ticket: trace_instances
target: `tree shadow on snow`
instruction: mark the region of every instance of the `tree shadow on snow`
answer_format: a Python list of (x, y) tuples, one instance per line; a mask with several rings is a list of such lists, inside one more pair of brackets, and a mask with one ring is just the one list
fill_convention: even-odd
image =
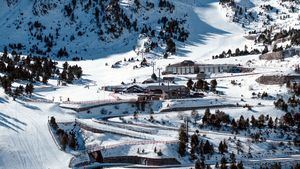
[(9, 102), (5, 99), (1, 97), (0, 98), (0, 103), (7, 103)]
[(39, 107), (31, 105), (27, 103), (26, 103), (16, 100), (16, 102), (17, 102), (25, 107), (29, 109), (36, 110), (41, 110)]
[(18, 133), (19, 131), (17, 130), (21, 130), (23, 131), (25, 130), (21, 127), (27, 126), (27, 124), (15, 118), (9, 116), (0, 112), (0, 128), (1, 126), (12, 130)]

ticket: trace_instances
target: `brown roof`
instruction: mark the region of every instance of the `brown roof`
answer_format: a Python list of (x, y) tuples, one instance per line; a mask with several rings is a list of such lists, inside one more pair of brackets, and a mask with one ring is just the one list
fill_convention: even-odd
[(168, 65), (171, 66), (194, 66), (195, 64), (196, 63), (190, 60), (184, 60), (184, 61), (177, 63)]
[(159, 85), (161, 86), (157, 85), (153, 85), (155, 86), (147, 86), (146, 89), (149, 90), (160, 90), (165, 91), (174, 90), (187, 89), (187, 87), (183, 85), (169, 85), (171, 86), (165, 85)]
[(168, 66), (172, 66), (176, 67), (183, 66), (217, 66), (221, 65), (226, 66), (237, 66), (239, 65), (231, 64), (198, 64), (190, 60), (186, 60), (178, 63), (173, 64), (169, 64)]

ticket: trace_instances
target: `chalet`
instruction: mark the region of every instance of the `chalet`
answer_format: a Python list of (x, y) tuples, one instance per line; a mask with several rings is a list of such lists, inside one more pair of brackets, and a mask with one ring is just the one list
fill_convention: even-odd
[(106, 86), (102, 87), (103, 90), (110, 91), (117, 93), (123, 93), (121, 92), (128, 93), (137, 93), (139, 97), (138, 98), (139, 100), (144, 101), (154, 100), (165, 99), (176, 99), (189, 97), (190, 93), (190, 91), (186, 86), (182, 85), (177, 85), (171, 84), (173, 85), (168, 84), (170, 85), (140, 85), (124, 85), (110, 86)]
[(146, 84), (157, 83), (157, 81), (151, 78), (147, 79), (142, 82), (142, 84)]
[(122, 92), (127, 89), (127, 87), (123, 85), (118, 85), (114, 86), (104, 86), (103, 85), (102, 90), (107, 91), (118, 93)]
[(169, 64), (166, 68), (166, 70), (162, 73), (167, 74), (196, 74), (203, 73), (207, 75), (213, 73), (217, 73), (230, 72), (234, 73), (235, 72), (240, 72), (241, 69), (240, 69), (238, 65), (232, 64), (198, 64), (194, 62), (189, 60), (185, 60), (185, 61), (179, 63), (173, 64)]
[(142, 87), (137, 85), (133, 85), (124, 90), (125, 93), (144, 93), (145, 91), (146, 90)]
[(147, 93), (149, 94), (145, 93), (143, 94), (139, 94), (138, 97), (138, 101), (151, 101), (158, 100), (162, 99), (160, 94), (155, 94)]
[(188, 97), (190, 93), (190, 91), (186, 86), (182, 85), (153, 85), (155, 86), (150, 86), (146, 87), (146, 91), (147, 91), (152, 94), (161, 95), (161, 98), (166, 99), (176, 99)]

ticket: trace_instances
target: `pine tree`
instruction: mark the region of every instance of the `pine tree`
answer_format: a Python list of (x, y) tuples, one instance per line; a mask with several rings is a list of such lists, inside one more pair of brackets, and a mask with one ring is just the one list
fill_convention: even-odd
[(202, 118), (202, 122), (203, 124), (207, 124), (209, 120), (211, 115), (210, 110), (209, 108), (206, 108), (204, 114), (204, 116)]
[(58, 128), (58, 126), (54, 117), (52, 116), (50, 119), (50, 123), (49, 121), (50, 126), (52, 126), (54, 130), (57, 130)]
[(68, 142), (68, 135), (65, 133), (64, 133), (61, 138), (61, 143), (63, 150), (65, 150)]
[(213, 81), (212, 79), (210, 83), (211, 87), (211, 91), (216, 91), (217, 83), (216, 79), (213, 79)]
[(230, 158), (232, 163), (236, 163), (236, 158), (234, 153), (233, 151), (230, 155)]
[(234, 118), (233, 118), (231, 122), (231, 126), (233, 130), (236, 130), (237, 128), (237, 124)]
[(257, 125), (257, 121), (253, 115), (251, 117), (251, 123), (253, 127), (256, 127)]
[(187, 83), (187, 87), (191, 90), (192, 90), (194, 82), (193, 83), (192, 79), (189, 79)]
[(274, 123), (272, 117), (270, 117), (268, 122), (268, 126), (269, 128), (273, 128), (274, 127)]
[(261, 114), (258, 119), (258, 127), (260, 128), (264, 127), (265, 120), (265, 116), (262, 114)]
[(28, 83), (27, 85), (26, 83), (25, 89), (25, 93), (31, 95), (33, 93), (34, 87), (32, 83)]
[(198, 80), (194, 85), (195, 88), (201, 90), (203, 90), (203, 83), (204, 83), (202, 79), (198, 79)]
[(244, 169), (244, 167), (242, 161), (241, 161), (237, 164), (237, 168), (240, 169)]
[(68, 62), (65, 62), (63, 65), (63, 70), (67, 70), (69, 66)]
[(69, 142), (69, 147), (73, 149), (74, 151), (76, 148), (76, 139), (74, 134), (69, 135), (71, 136)]
[(186, 125), (184, 124), (183, 123), (180, 127), (179, 132), (179, 147), (178, 151), (181, 156), (184, 156), (186, 151), (186, 144), (188, 140), (188, 134), (186, 132)]
[(231, 163), (230, 168), (231, 169), (238, 169), (236, 164), (235, 163)]
[(157, 77), (155, 73), (154, 72), (151, 76), (151, 80), (152, 79), (156, 81), (157, 81)]
[(225, 152), (227, 152), (227, 147), (228, 149), (225, 139), (222, 143), (222, 140), (219, 144), (219, 147), (218, 148), (220, 153), (223, 154)]
[(191, 143), (190, 141), (191, 146), (190, 155), (191, 153), (191, 158), (194, 159), (195, 157), (196, 148), (197, 148), (199, 143), (198, 136), (195, 134), (194, 133), (191, 137)]
[(224, 152), (224, 146), (222, 142), (222, 140), (219, 144), (218, 149), (221, 154), (225, 153)]
[(68, 83), (72, 83), (74, 79), (75, 78), (73, 73), (70, 71), (68, 71), (67, 76), (66, 82)]
[(174, 42), (170, 37), (166, 42), (167, 45), (166, 50), (167, 53), (171, 53), (173, 56), (176, 52), (176, 44)]
[(204, 145), (203, 148), (203, 153), (206, 154), (213, 153), (214, 149), (213, 151), (213, 145), (210, 144), (208, 140), (207, 140)]
[(198, 159), (195, 164), (195, 169), (203, 169), (201, 165), (201, 163), (199, 159)]
[(262, 52), (262, 54), (268, 53), (268, 47), (266, 45), (264, 49)]
[(226, 166), (227, 162), (227, 161), (225, 157), (223, 156), (221, 160), (221, 167), (219, 168), (223, 169), (227, 169), (227, 164)]

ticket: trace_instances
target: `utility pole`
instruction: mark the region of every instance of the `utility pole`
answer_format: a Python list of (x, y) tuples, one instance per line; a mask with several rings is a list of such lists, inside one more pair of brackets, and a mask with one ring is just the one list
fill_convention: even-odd
[(155, 63), (156, 62), (152, 61), (153, 71), (153, 75), (155, 72), (154, 73), (155, 70)]
[(161, 79), (160, 74), (162, 68), (157, 68), (159, 71), (159, 77), (158, 82), (159, 80), (159, 87), (160, 85), (160, 77)]
[(168, 80), (168, 92), (169, 96), (167, 97), (170, 97), (170, 85), (169, 87), (170, 80)]

